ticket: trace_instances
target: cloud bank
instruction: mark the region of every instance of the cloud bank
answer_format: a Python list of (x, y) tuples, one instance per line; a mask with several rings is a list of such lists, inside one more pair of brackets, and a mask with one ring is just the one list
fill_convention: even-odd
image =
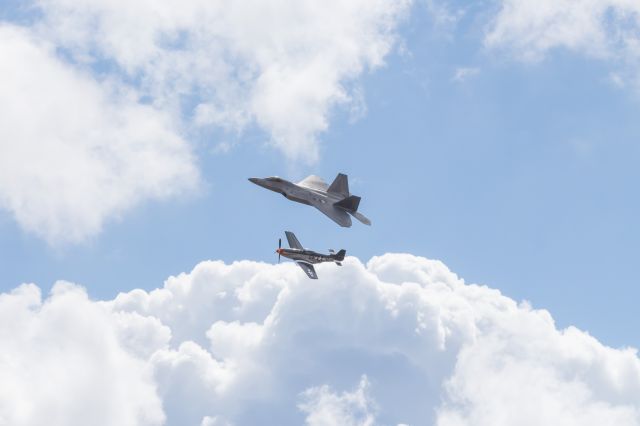
[(230, 265), (217, 261), (201, 262), (192, 272), (169, 278), (161, 288), (149, 292), (135, 290), (101, 302), (91, 301), (80, 286), (60, 282), (43, 301), (36, 285), (24, 285), (0, 297), (0, 381), (0, 424), (192, 425), (261, 424), (266, 419), (275, 424), (369, 424), (508, 425), (518, 424), (633, 425), (640, 424), (640, 360), (635, 349), (611, 349), (574, 327), (558, 330), (548, 312), (515, 302), (488, 287), (466, 284), (440, 262), (404, 254), (386, 254), (363, 264), (349, 257), (343, 267), (320, 265), (318, 282), (311, 282), (292, 264), (272, 265), (241, 260)]

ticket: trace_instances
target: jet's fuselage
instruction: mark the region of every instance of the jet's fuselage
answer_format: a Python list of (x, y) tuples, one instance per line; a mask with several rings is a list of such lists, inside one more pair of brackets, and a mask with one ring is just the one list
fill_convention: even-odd
[(276, 176), (264, 178), (248, 178), (251, 182), (262, 187), (281, 194), (289, 200), (314, 207), (338, 224), (343, 227), (348, 227), (352, 226), (351, 215), (364, 224), (371, 225), (370, 220), (357, 211), (360, 201), (360, 197), (349, 194), (347, 176), (339, 173), (332, 184), (328, 185), (317, 176), (309, 176), (299, 183), (294, 183)]
[(250, 181), (260, 186), (283, 195), (289, 200), (308, 205), (313, 205), (313, 202), (330, 205), (342, 199), (328, 193), (310, 188), (306, 188), (281, 178), (277, 177), (269, 177), (264, 179), (256, 178), (249, 178)]

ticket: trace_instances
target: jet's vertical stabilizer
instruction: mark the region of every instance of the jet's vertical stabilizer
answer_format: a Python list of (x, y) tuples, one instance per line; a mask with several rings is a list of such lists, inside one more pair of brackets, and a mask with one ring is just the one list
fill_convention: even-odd
[(349, 191), (348, 182), (348, 178), (346, 174), (339, 173), (332, 183), (329, 187), (327, 191), (328, 192), (340, 195), (344, 197), (348, 197), (350, 195)]

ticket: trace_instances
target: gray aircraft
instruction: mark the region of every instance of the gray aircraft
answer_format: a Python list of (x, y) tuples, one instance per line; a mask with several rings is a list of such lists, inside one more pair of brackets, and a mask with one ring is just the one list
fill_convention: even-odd
[(336, 253), (331, 249), (329, 255), (322, 254), (303, 248), (293, 232), (285, 231), (286, 236), (290, 247), (290, 249), (282, 248), (281, 239), (279, 239), (279, 246), (276, 252), (278, 255), (278, 262), (280, 262), (280, 256), (284, 256), (293, 260), (302, 268), (309, 278), (314, 279), (318, 278), (313, 264), (325, 262), (334, 262), (341, 267), (341, 263), (344, 259), (346, 252), (344, 249), (340, 250)]
[(320, 177), (312, 175), (295, 184), (279, 177), (255, 178), (248, 178), (251, 182), (270, 190), (280, 193), (290, 200), (315, 207), (342, 227), (350, 227), (352, 223), (350, 215), (367, 225), (371, 225), (371, 221), (362, 214), (357, 211), (361, 198), (349, 193), (348, 176), (340, 172), (330, 186), (326, 184)]

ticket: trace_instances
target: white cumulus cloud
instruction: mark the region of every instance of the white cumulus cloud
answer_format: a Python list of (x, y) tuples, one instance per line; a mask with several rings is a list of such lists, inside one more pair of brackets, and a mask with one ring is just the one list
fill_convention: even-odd
[(352, 392), (343, 392), (340, 396), (333, 392), (328, 386), (324, 386), (307, 389), (303, 394), (304, 401), (298, 405), (300, 409), (308, 414), (305, 420), (308, 425), (312, 426), (335, 425), (341, 425), (348, 426), (353, 425), (368, 426), (373, 425), (375, 421), (375, 417), (372, 412), (374, 408), (367, 394), (369, 385), (367, 378), (363, 376), (357, 389)]
[[(635, 349), (612, 349), (574, 327), (558, 330), (549, 313), (512, 300), (487, 287), (466, 284), (439, 262), (404, 254), (386, 254), (363, 264), (351, 257), (342, 266), (319, 265), (319, 281), (311, 281), (293, 264), (274, 265), (245, 261), (228, 265), (218, 261), (199, 263), (192, 272), (169, 278), (163, 287), (150, 292), (135, 290), (103, 302), (91, 302), (80, 287), (60, 282), (43, 302), (35, 285), (24, 285), (0, 298), (2, 318), (0, 325), (0, 375), (3, 384), (0, 396), (0, 423), (16, 425), (59, 424), (114, 424), (237, 425), (270, 423), (277, 424), (436, 424), (443, 425), (640, 424), (640, 360)], [(86, 422), (92, 412), (102, 413), (102, 423)]]
[[(119, 328), (118, 317), (103, 306), (89, 300), (82, 288), (64, 283), (58, 283), (46, 301), (42, 301), (39, 289), (34, 285), (22, 285), (10, 293), (0, 295), (0, 340), (2, 347), (0, 357), (0, 425), (95, 425), (114, 426), (157, 425), (162, 423), (165, 417), (149, 363), (132, 352), (120, 339), (129, 327), (135, 327), (135, 320)], [(148, 330), (138, 328), (138, 339), (150, 339)]]
[(128, 93), (106, 83), (100, 84), (87, 74), (68, 65), (57, 56), (55, 47), (35, 37), (25, 29), (0, 24), (0, 176), (0, 206), (12, 213), (21, 226), (53, 243), (77, 242), (97, 233), (109, 218), (120, 215), (144, 200), (165, 198), (196, 187), (198, 172), (188, 144), (183, 140), (169, 116), (148, 105), (141, 105)]
[(254, 122), (271, 135), (272, 143), (290, 158), (314, 161), (318, 158), (318, 134), (327, 129), (330, 111), (335, 105), (351, 105), (356, 80), (364, 71), (379, 67), (395, 42), (395, 27), (410, 6), (410, 0), (334, 0), (319, 2), (308, 0), (245, 1), (241, 2), (199, 0), (154, 2), (150, 1), (74, 0), (41, 0), (36, 3), (44, 15), (38, 27), (40, 32), (71, 52), (79, 63), (109, 60), (126, 78), (140, 81), (143, 90), (156, 104), (175, 109), (184, 100), (195, 108), (185, 111), (197, 125), (213, 125), (237, 131)]

